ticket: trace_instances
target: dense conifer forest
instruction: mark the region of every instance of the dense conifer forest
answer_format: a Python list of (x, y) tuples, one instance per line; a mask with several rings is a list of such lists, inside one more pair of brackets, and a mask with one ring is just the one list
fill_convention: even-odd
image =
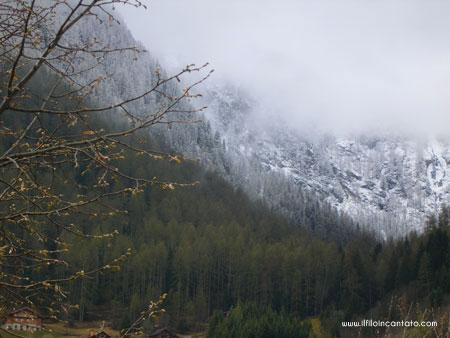
[[(367, 233), (354, 231), (351, 239), (344, 241), (326, 240), (317, 237), (301, 224), (294, 224), (260, 202), (249, 199), (244, 192), (233, 187), (218, 175), (204, 169), (194, 160), (181, 160), (175, 155), (171, 161), (146, 158), (132, 152), (123, 154), (127, 161), (117, 162), (122, 172), (139, 177), (149, 173), (163, 180), (193, 184), (185, 187), (148, 187), (129, 196), (115, 196), (106, 207), (108, 212), (96, 218), (81, 214), (75, 216), (83, 225), (83, 231), (93, 238), (81, 240), (73, 234), (56, 232), (53, 226), (47, 225), (45, 230), (49, 236), (62, 237), (70, 244), (70, 251), (58, 254), (70, 263), (70, 269), (52, 266), (38, 270), (25, 266), (14, 267), (35, 278), (61, 278), (75, 271), (90, 271), (111, 261), (127, 252), (132, 254), (113, 272), (98, 272), (93, 277), (68, 283), (69, 298), (60, 300), (62, 304), (78, 305), (64, 314), (66, 321), (78, 321), (109, 319), (116, 328), (124, 328), (134, 321), (148, 302), (164, 293), (168, 294), (164, 307), (167, 313), (159, 320), (181, 331), (204, 330), (210, 322), (209, 337), (251, 337), (244, 332), (264, 332), (254, 337), (273, 337), (274, 333), (288, 337), (307, 337), (314, 324), (334, 336), (341, 335), (340, 321), (356, 319), (369, 315), (385, 319), (404, 319), (406, 315), (412, 319), (426, 312), (434, 319), (447, 304), (450, 292), (449, 209), (444, 207), (439, 218), (430, 218), (426, 232), (420, 235), (413, 234), (397, 240), (381, 241)], [(78, 168), (68, 167), (66, 171), (51, 178), (53, 189), (64, 195), (86, 193), (101, 173), (95, 170), (87, 171), (82, 162)], [(163, 140), (143, 132), (127, 139), (128, 144), (145, 144), (165, 152), (170, 151)], [(6, 126), (21, 129), (28, 119), (19, 119), (10, 111), (4, 118)], [(109, 122), (104, 119), (93, 119), (88, 122), (99, 130)], [(2, 138), (0, 149), (7, 149), (9, 138)], [(109, 238), (95, 238), (96, 234), (117, 233)], [(113, 183), (119, 187), (124, 183), (119, 179)], [(43, 121), (51, 126), (56, 120)], [(35, 243), (45, 248), (51, 244)], [(117, 187), (105, 186), (106, 191)]]
[[(68, 320), (88, 320), (111, 318), (117, 328), (126, 327), (135, 319), (148, 301), (157, 298), (163, 293), (169, 293), (165, 306), (169, 323), (180, 330), (201, 329), (216, 311), (228, 311), (241, 302), (254, 304), (290, 315), (300, 320), (313, 317), (321, 317), (328, 330), (338, 332), (340, 321), (355, 318), (371, 311), (386, 315), (387, 301), (393, 299), (394, 303), (437, 308), (445, 303), (449, 292), (450, 265), (449, 244), (449, 212), (445, 207), (439, 219), (431, 219), (426, 233), (419, 236), (413, 235), (398, 241), (380, 242), (362, 232), (347, 243), (329, 242), (316, 238), (300, 225), (294, 224), (268, 210), (264, 205), (250, 200), (243, 192), (233, 188), (214, 173), (204, 171), (195, 162), (173, 163), (158, 160), (148, 161), (131, 155), (122, 169), (126, 172), (152, 172), (156, 176), (175, 181), (199, 183), (194, 186), (169, 190), (151, 188), (126, 199), (119, 198), (110, 205), (111, 210), (127, 210), (100, 220), (83, 220), (85, 231), (92, 234), (108, 233), (117, 230), (119, 235), (109, 240), (97, 239), (79, 241), (76, 237), (69, 239), (73, 246), (65, 258), (73, 265), (72, 269), (89, 271), (110, 261), (128, 250), (132, 252), (131, 256), (116, 273), (97, 274), (93, 279), (82, 280), (69, 285), (71, 303), (78, 304), (78, 310), (71, 310)], [(78, 172), (68, 172), (79, 186), (89, 186), (95, 180), (96, 171), (83, 176), (81, 167)], [(63, 193), (75, 193), (78, 188), (57, 179), (54, 184)], [(49, 275), (64, 275), (65, 271), (57, 269), (53, 271), (41, 271), (43, 278)], [(401, 319), (400, 309), (395, 306), (390, 316)], [(244, 307), (249, 316), (254, 312)], [(268, 316), (280, 317), (270, 312)], [(150, 137), (143, 136), (150, 143)]]

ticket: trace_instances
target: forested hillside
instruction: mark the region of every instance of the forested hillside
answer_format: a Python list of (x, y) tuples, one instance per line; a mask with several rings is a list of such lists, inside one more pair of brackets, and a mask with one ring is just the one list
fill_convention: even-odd
[[(78, 304), (80, 308), (69, 311), (68, 320), (111, 319), (116, 327), (125, 327), (135, 319), (147, 302), (163, 293), (169, 293), (165, 306), (169, 323), (181, 330), (197, 329), (207, 322), (214, 311), (226, 311), (241, 302), (251, 302), (293, 315), (298, 320), (320, 316), (326, 329), (338, 333), (340, 320), (355, 318), (375, 308), (379, 316), (385, 316), (385, 302), (392, 296), (396, 305), (389, 315), (394, 318), (401, 315), (397, 302), (414, 305), (436, 307), (446, 301), (449, 291), (449, 243), (448, 212), (444, 213), (426, 234), (405, 239), (398, 242), (382, 243), (361, 233), (344, 245), (318, 239), (300, 224), (292, 224), (260, 203), (252, 201), (241, 191), (234, 188), (214, 173), (208, 172), (190, 160), (181, 163), (147, 159), (127, 153), (128, 162), (119, 164), (124, 172), (136, 175), (150, 172), (161, 179), (179, 182), (199, 182), (195, 186), (164, 190), (158, 187), (145, 189), (129, 198), (118, 197), (109, 204), (111, 217), (83, 219), (83, 230), (93, 235), (118, 231), (119, 235), (110, 239), (81, 240), (67, 233), (63, 235), (73, 247), (65, 257), (75, 271), (89, 271), (116, 258), (128, 250), (132, 253), (117, 272), (97, 273), (94, 278), (80, 280), (69, 285), (71, 303)], [(66, 172), (78, 182), (78, 186), (68, 185), (56, 179), (54, 184), (63, 193), (75, 193), (94, 183), (98, 174), (95, 170), (84, 176), (82, 168)], [(147, 135), (141, 135), (129, 142), (147, 142), (166, 150), (163, 140), (153, 140)], [(52, 275), (64, 276), (68, 271), (61, 269), (41, 270), (42, 279)]]

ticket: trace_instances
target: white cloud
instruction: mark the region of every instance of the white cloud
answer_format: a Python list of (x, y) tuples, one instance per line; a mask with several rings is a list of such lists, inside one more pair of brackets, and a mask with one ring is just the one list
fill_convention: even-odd
[(275, 1), (253, 0), (152, 0), (148, 11), (122, 10), (126, 22), (136, 37), (166, 65), (173, 66), (210, 61), (216, 70), (216, 79), (223, 78), (248, 88), (256, 95), (260, 96), (264, 105), (301, 125), (303, 120), (312, 120), (325, 126), (342, 129), (353, 128), (358, 129), (375, 126), (392, 127), (446, 129), (450, 116), (450, 2), (434, 0), (313, 0), (293, 0)]

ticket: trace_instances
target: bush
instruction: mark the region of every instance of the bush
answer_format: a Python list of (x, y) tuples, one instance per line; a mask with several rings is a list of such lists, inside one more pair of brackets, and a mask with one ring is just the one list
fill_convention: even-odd
[(296, 338), (305, 338), (309, 336), (310, 326), (284, 313), (277, 313), (269, 307), (261, 307), (254, 304), (239, 304), (236, 308), (232, 309), (226, 316), (221, 313), (216, 312), (210, 321), (207, 338), (269, 338), (273, 337)]

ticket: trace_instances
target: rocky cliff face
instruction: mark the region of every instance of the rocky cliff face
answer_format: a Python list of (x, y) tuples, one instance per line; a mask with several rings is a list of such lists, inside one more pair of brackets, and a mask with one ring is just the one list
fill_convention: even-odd
[(332, 206), (351, 216), (355, 220), (371, 227), (384, 235), (401, 235), (413, 230), (422, 230), (425, 218), (436, 212), (442, 203), (450, 203), (450, 144), (448, 140), (432, 138), (414, 138), (406, 136), (382, 135), (358, 135), (339, 137), (310, 131), (303, 133), (278, 120), (276, 116), (266, 117), (266, 122), (254, 123), (258, 115), (258, 106), (237, 90), (229, 87), (212, 89), (208, 98), (210, 108), (208, 117), (212, 122), (213, 129), (219, 130), (223, 136), (230, 156), (242, 159), (253, 158), (269, 171), (277, 174), (281, 173), (303, 189), (316, 193)]

